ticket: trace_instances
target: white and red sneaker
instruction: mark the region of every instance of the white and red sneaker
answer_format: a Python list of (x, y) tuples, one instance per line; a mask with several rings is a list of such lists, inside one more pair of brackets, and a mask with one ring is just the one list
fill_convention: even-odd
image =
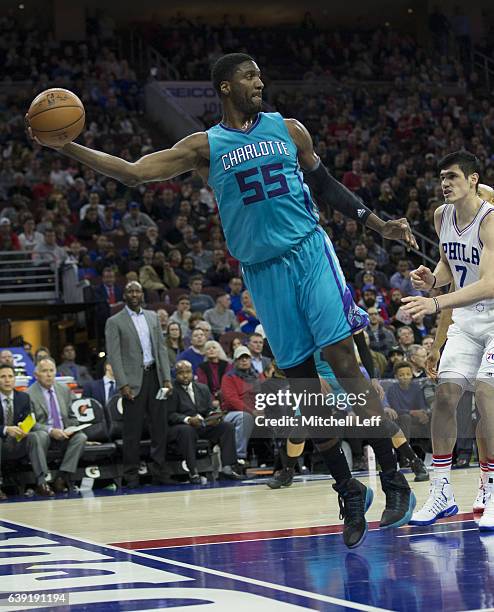
[(485, 503), (484, 511), (478, 522), (478, 526), (480, 531), (494, 531), (494, 498), (491, 491), (493, 486), (492, 482), (485, 486), (487, 493)]
[(473, 503), (473, 510), (474, 518), (480, 518), (484, 512), (486, 500), (486, 488), (484, 483), (482, 477), (479, 477), (479, 482), (477, 495)]

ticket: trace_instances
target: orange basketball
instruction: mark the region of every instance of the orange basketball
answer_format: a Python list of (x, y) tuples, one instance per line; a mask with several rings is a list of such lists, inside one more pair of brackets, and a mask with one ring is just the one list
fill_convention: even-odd
[(32, 102), (28, 112), (28, 121), (34, 135), (44, 144), (51, 146), (60, 147), (76, 139), (83, 129), (85, 121), (85, 111), (82, 102), (75, 94), (68, 90), (60, 88), (52, 88), (40, 93)]

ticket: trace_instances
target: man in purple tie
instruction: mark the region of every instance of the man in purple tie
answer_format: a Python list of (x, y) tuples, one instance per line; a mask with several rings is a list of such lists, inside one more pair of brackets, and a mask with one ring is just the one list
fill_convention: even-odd
[(77, 419), (70, 411), (71, 402), (75, 399), (68, 387), (55, 381), (56, 369), (55, 361), (49, 356), (39, 361), (36, 366), (35, 373), (37, 380), (28, 390), (38, 425), (47, 431), (51, 439), (51, 447), (61, 451), (63, 456), (58, 475), (54, 481), (53, 488), (56, 493), (67, 492), (71, 487), (72, 478), (76, 471), (80, 458), (84, 451), (87, 438), (82, 431), (71, 433), (66, 428), (79, 425)]

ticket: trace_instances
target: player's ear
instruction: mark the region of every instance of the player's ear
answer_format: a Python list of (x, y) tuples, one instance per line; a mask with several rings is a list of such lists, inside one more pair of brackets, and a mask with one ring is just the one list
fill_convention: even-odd
[(229, 95), (230, 91), (230, 85), (228, 81), (224, 81), (220, 84), (220, 88), (221, 94), (226, 96)]
[(478, 173), (472, 173), (469, 178), (470, 178), (471, 185), (475, 187), (476, 188), (478, 187), (479, 181), (480, 178)]

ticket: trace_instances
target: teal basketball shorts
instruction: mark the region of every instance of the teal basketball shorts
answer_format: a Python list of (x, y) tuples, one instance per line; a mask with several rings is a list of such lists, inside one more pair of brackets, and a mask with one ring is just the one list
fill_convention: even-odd
[(368, 325), (367, 313), (355, 305), (330, 239), (319, 226), (297, 245), (281, 256), (260, 263), (242, 266), (245, 283), (251, 295), (258, 316), (278, 365), (282, 369), (299, 365), (307, 359), (317, 350), (340, 341)]

